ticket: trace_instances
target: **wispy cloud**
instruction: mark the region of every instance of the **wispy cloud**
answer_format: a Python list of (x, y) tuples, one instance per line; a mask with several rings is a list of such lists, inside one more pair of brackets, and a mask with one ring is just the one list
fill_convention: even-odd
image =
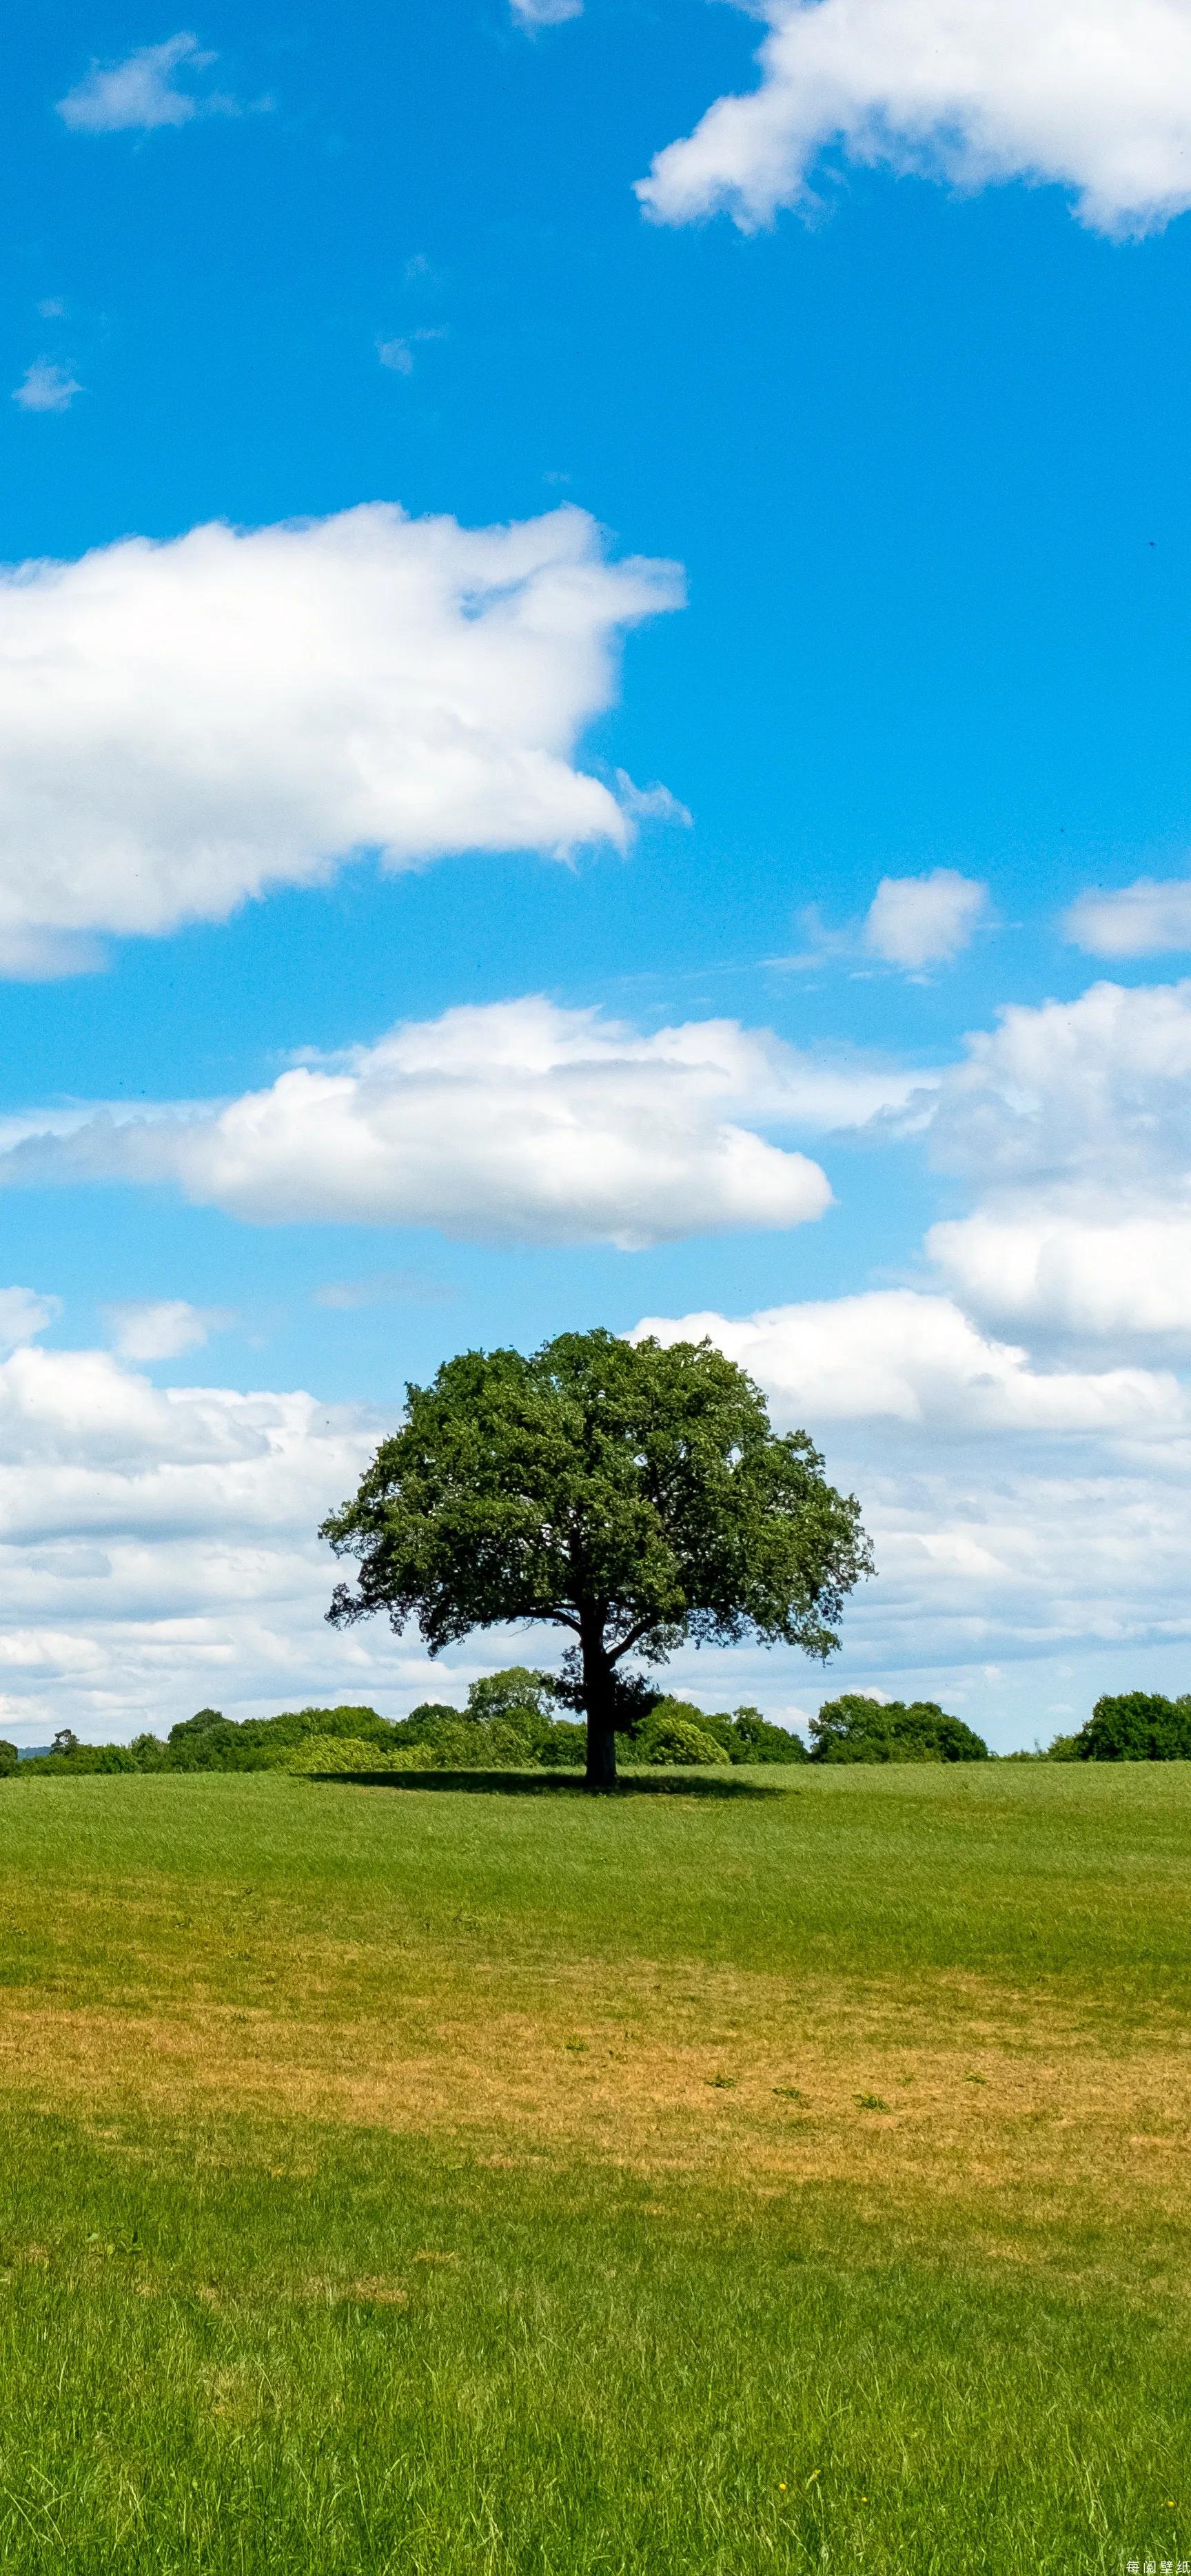
[(1156, 880), (1143, 878), (1124, 888), (1088, 890), (1078, 897), (1063, 917), (1063, 932), (1068, 941), (1090, 954), (1108, 958), (1123, 958), (1191, 949), (1191, 879)]
[(459, 1292), (452, 1283), (413, 1268), (375, 1272), (354, 1280), (325, 1283), (314, 1292), (313, 1303), (330, 1311), (354, 1312), (389, 1303), (440, 1305), (455, 1302)]
[(525, 28), (559, 24), (575, 18), (583, 12), (583, 0), (510, 0), (514, 20)]
[(178, 74), (191, 78), (209, 69), (219, 57), (202, 49), (194, 33), (182, 31), (159, 45), (143, 47), (113, 66), (93, 63), (90, 74), (57, 103), (57, 113), (71, 130), (92, 133), (180, 128), (200, 115), (239, 113), (235, 101), (219, 93), (198, 91), (179, 85)]
[(637, 786), (627, 771), (618, 768), (615, 773), (617, 796), (623, 812), (634, 822), (651, 821), (690, 827), (694, 821), (690, 811), (664, 784), (656, 783), (644, 788)]
[(377, 355), (382, 366), (391, 371), (407, 377), (413, 373), (415, 361), (414, 351), (417, 347), (446, 340), (449, 328), (445, 325), (419, 327), (405, 337), (378, 338), (375, 343)]
[(64, 365), (42, 358), (30, 365), (22, 382), (13, 391), (12, 398), (23, 410), (39, 413), (62, 413), (68, 410), (76, 396), (85, 389)]

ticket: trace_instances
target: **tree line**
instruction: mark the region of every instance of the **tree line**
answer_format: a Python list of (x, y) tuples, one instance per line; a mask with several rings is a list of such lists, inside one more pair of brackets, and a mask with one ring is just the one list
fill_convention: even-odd
[[(238, 1722), (209, 1707), (174, 1725), (164, 1737), (144, 1732), (130, 1743), (88, 1744), (62, 1729), (47, 1752), (21, 1759), (13, 1744), (0, 1741), (0, 1776), (222, 1772), (277, 1771), (313, 1777), (387, 1771), (584, 1770), (586, 1761), (586, 1726), (560, 1713), (565, 1682), (540, 1670), (516, 1665), (473, 1682), (464, 1705), (424, 1701), (403, 1719), (389, 1720), (367, 1705), (316, 1706)], [(825, 1702), (809, 1725), (809, 1743), (746, 1704), (731, 1712), (708, 1712), (692, 1701), (642, 1688), (617, 1735), (620, 1760), (631, 1768), (972, 1762), (996, 1759), (978, 1733), (933, 1701), (881, 1700), (850, 1693)], [(1012, 1761), (1191, 1760), (1191, 1700), (1137, 1692), (1102, 1697), (1078, 1734), (1057, 1737), (1048, 1749), (999, 1757)]]

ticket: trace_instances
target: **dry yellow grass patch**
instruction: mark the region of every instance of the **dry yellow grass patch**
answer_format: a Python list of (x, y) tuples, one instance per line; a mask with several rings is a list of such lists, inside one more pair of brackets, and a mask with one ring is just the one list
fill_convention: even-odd
[(572, 1964), (555, 1972), (478, 1968), (467, 1985), (403, 1998), (390, 2015), (342, 2016), (314, 2009), (178, 2004), (175, 2010), (37, 2005), (0, 1995), (0, 2088), (51, 2106), (85, 2103), (99, 2118), (130, 2106), (165, 2115), (214, 2110), (450, 2136), (493, 2158), (584, 2157), (646, 2173), (729, 2175), (759, 2188), (847, 2184), (882, 2200), (1011, 2203), (1023, 2218), (1068, 2203), (1118, 2217), (1132, 2208), (1177, 2221), (1191, 2211), (1191, 2035), (1181, 2027), (1129, 2029), (1055, 2000), (949, 1976), (920, 1977), (909, 1998), (904, 1985), (805, 1983), (644, 1962), (611, 1978)]

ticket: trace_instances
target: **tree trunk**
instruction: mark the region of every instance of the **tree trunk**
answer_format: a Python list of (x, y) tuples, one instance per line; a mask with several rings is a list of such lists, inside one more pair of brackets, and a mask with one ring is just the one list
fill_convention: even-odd
[(614, 1787), (617, 1777), (614, 1687), (613, 1668), (604, 1650), (602, 1628), (582, 1635), (583, 1679), (587, 1737), (586, 1785), (594, 1790)]

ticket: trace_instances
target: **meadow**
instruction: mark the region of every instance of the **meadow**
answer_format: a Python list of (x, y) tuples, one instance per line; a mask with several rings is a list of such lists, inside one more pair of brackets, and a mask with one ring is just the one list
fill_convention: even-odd
[(817, 2570), (1013, 2576), (1191, 2560), (1191, 2289), (1186, 2258), (1191, 2097), (1191, 1764), (858, 1766), (627, 1783), (619, 1796), (290, 1780), (277, 1774), (83, 1778), (0, 1784), (0, 2565), (12, 2576), (665, 2576)]

